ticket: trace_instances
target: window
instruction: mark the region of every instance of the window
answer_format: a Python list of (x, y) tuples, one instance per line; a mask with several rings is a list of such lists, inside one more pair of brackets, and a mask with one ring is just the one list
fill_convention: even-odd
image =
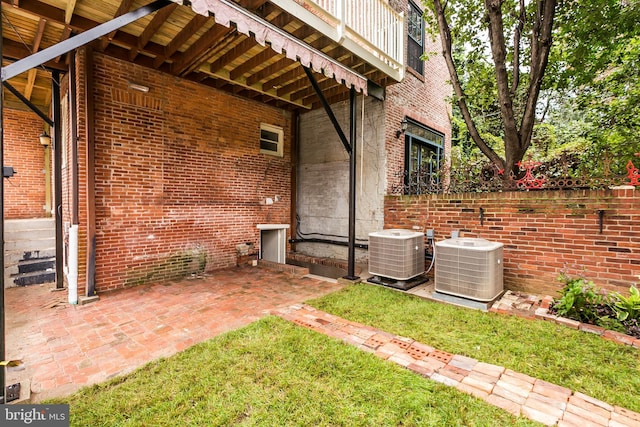
[(405, 194), (422, 194), (428, 192), (433, 184), (438, 184), (440, 179), (439, 174), (441, 162), (444, 154), (444, 135), (429, 128), (421, 124), (409, 120), (405, 134)]
[(422, 57), (424, 50), (424, 21), (422, 16), (422, 12), (411, 0), (409, 3), (408, 22), (407, 65), (417, 72), (421, 75), (423, 74), (423, 62)]
[(267, 154), (283, 157), (283, 129), (279, 127), (262, 123), (260, 127), (260, 153)]

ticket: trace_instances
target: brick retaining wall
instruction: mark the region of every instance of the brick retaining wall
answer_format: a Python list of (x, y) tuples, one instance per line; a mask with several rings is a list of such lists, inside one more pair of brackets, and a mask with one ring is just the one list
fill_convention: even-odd
[[(605, 190), (544, 191), (406, 196), (386, 196), (385, 201), (385, 228), (434, 228), (437, 241), (450, 237), (452, 231), (459, 230), (462, 237), (480, 237), (504, 243), (505, 288), (543, 294), (548, 293), (554, 295), (561, 285), (557, 278), (562, 269), (571, 275), (583, 274), (598, 285), (613, 290), (626, 293), (630, 285), (640, 283), (640, 192), (630, 186), (618, 189)], [(599, 210), (604, 211), (601, 232)]]

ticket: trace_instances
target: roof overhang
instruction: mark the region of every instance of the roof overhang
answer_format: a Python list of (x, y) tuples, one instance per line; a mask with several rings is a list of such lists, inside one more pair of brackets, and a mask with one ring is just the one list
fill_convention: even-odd
[(272, 24), (268, 22), (227, 0), (192, 0), (188, 3), (181, 0), (171, 0), (179, 4), (190, 3), (191, 8), (200, 15), (214, 17), (216, 23), (229, 28), (234, 25), (238, 32), (254, 38), (262, 46), (269, 45), (276, 53), (285, 55), (289, 59), (299, 62), (304, 66), (335, 80), (349, 88), (353, 86), (358, 92), (367, 93), (367, 79), (363, 76), (318, 50), (313, 48)]

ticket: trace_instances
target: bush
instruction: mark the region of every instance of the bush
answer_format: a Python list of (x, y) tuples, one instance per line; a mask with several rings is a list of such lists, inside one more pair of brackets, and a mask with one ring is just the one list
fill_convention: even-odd
[(550, 308), (551, 312), (559, 316), (568, 318), (585, 323), (592, 324), (640, 338), (640, 293), (635, 286), (630, 286), (629, 297), (625, 297), (616, 292), (608, 294), (605, 290), (597, 288), (594, 283), (583, 278), (574, 278), (561, 274), (559, 280), (564, 281), (565, 285), (560, 292), (561, 298), (555, 299)]

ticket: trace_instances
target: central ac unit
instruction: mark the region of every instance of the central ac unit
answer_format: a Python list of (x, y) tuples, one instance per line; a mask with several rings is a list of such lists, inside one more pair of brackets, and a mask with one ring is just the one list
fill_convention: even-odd
[(453, 238), (436, 243), (435, 274), (435, 291), (461, 297), (485, 302), (495, 300), (503, 291), (503, 244), (477, 238)]
[(401, 229), (387, 229), (377, 232), (369, 233), (369, 273), (373, 275), (403, 281), (416, 277), (424, 272), (425, 262), (424, 237), (422, 233)]

